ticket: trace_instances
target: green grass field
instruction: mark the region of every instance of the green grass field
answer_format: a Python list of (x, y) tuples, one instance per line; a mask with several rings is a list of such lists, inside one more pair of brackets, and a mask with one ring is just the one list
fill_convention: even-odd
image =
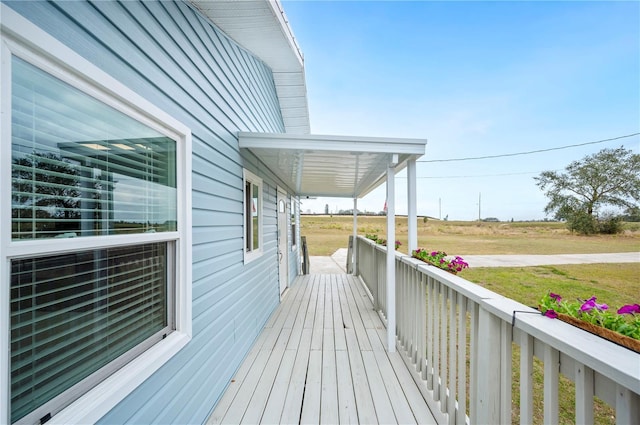
[[(446, 251), (447, 253), (459, 255), (487, 254), (559, 254), (619, 252), (640, 251), (640, 224), (631, 222), (623, 234), (611, 236), (583, 236), (572, 234), (566, 229), (563, 223), (547, 222), (483, 223), (473, 222), (457, 222), (430, 220), (425, 223), (418, 218), (418, 246), (429, 249)], [(301, 217), (301, 235), (306, 236), (310, 255), (329, 256), (339, 248), (347, 247), (348, 237), (353, 231), (353, 219), (349, 216), (326, 216), (315, 215)], [(358, 217), (358, 234), (374, 233), (386, 239), (386, 217)], [(396, 238), (406, 246), (407, 238), (407, 217), (398, 217), (396, 224)]]
[[(628, 223), (624, 234), (608, 236), (581, 236), (570, 233), (562, 223), (538, 222), (509, 223), (448, 222), (432, 220), (425, 222), (418, 219), (418, 246), (432, 250), (443, 250), (452, 255), (492, 254), (496, 255), (521, 254), (558, 254), (634, 252), (640, 251), (640, 224)], [(503, 268), (471, 268), (460, 273), (461, 277), (527, 305), (536, 306), (540, 298), (548, 291), (559, 293), (567, 299), (576, 298), (585, 299), (595, 295), (600, 302), (604, 302), (616, 309), (622, 305), (640, 302), (640, 263), (614, 263)], [(301, 216), (301, 234), (307, 237), (310, 255), (330, 255), (338, 249), (347, 247), (349, 235), (353, 232), (353, 218), (345, 216)], [(560, 412), (559, 423), (568, 424), (574, 421), (575, 392), (573, 384), (563, 376), (560, 383)], [(386, 239), (386, 217), (358, 217), (358, 235), (374, 233)], [(541, 363), (537, 361), (534, 370), (534, 423), (542, 423), (543, 409), (541, 397), (543, 380)], [(596, 399), (595, 412), (595, 424), (615, 424), (614, 410)], [(514, 423), (519, 423), (519, 369), (514, 367), (513, 383), (514, 405), (512, 417)], [(396, 227), (396, 238), (404, 245), (398, 250), (405, 251), (407, 239), (407, 217), (398, 217)], [(514, 347), (514, 365), (518, 364), (519, 347)]]

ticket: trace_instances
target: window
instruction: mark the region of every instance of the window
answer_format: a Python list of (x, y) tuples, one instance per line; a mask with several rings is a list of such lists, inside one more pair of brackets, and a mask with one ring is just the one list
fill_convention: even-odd
[(262, 254), (262, 228), (263, 224), (262, 209), (262, 180), (248, 170), (244, 170), (244, 200), (245, 254), (245, 262), (249, 262)]
[(291, 230), (292, 250), (295, 250), (297, 244), (296, 221), (296, 217), (297, 203), (294, 197), (292, 195), (291, 199), (290, 210)]
[[(0, 364), (0, 383), (8, 388), (8, 409), (0, 409), (9, 412), (9, 420), (30, 423), (71, 410), (76, 399), (89, 394), (100, 408), (75, 421), (95, 422), (186, 344), (191, 334), (190, 255), (190, 131), (70, 51), (2, 5), (2, 13), (13, 14), (7, 21), (16, 24), (15, 32), (44, 38), (60, 56), (46, 58), (22, 45), (19, 39), (6, 42), (10, 48), (2, 51), (4, 63), (10, 63), (10, 74), (2, 77), (2, 93), (11, 93), (10, 101), (3, 102), (2, 125), (11, 129), (3, 133), (0, 168), (8, 171), (0, 189), (11, 202), (2, 206), (2, 260), (11, 270), (0, 281), (10, 315), (10, 324), (0, 323), (4, 347), (11, 353), (7, 364)], [(77, 78), (77, 66), (90, 75)], [(121, 378), (113, 378), (114, 371), (126, 369)], [(108, 377), (111, 383), (100, 386)]]

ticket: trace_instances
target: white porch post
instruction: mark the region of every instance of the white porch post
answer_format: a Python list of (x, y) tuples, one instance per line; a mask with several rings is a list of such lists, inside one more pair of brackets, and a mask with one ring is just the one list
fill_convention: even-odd
[(393, 155), (393, 158), (387, 169), (387, 252), (386, 266), (387, 310), (387, 334), (388, 352), (396, 352), (396, 308), (395, 293), (396, 295), (395, 280), (395, 166), (397, 162), (397, 155)]
[(353, 235), (352, 258), (352, 274), (357, 277), (357, 224), (358, 212), (357, 207), (358, 201), (357, 203), (357, 198), (353, 198)]
[(407, 168), (408, 215), (408, 248), (407, 246), (408, 255), (411, 255), (412, 251), (417, 249), (417, 188), (416, 165), (416, 159), (414, 158), (408, 161)]

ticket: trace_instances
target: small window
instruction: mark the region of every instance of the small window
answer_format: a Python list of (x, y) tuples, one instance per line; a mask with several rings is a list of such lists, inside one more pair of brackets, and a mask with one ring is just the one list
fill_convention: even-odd
[(292, 250), (294, 250), (297, 244), (297, 239), (298, 239), (297, 235), (296, 216), (297, 205), (296, 201), (294, 197), (291, 198), (290, 210), (291, 230)]
[(251, 261), (262, 254), (262, 227), (263, 223), (262, 210), (262, 180), (248, 170), (244, 170), (244, 200), (245, 254), (245, 262)]

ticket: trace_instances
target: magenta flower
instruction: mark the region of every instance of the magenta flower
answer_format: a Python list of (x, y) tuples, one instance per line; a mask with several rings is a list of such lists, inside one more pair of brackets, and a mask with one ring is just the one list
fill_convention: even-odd
[(554, 299), (555, 301), (559, 303), (562, 299), (562, 297), (558, 294), (553, 293), (549, 293), (550, 298)]
[(587, 300), (581, 305), (580, 310), (581, 311), (589, 311), (595, 308), (595, 301), (591, 300)]
[(558, 317), (558, 314), (552, 309), (548, 309), (542, 314), (545, 316), (549, 318), (550, 318), (554, 319)]
[(619, 314), (631, 314), (640, 313), (640, 305), (638, 304), (634, 304), (632, 305), (625, 305), (620, 308), (617, 312)]
[(596, 298), (597, 297), (593, 296), (583, 303), (581, 307), (580, 306), (580, 311), (581, 311), (585, 312), (590, 311), (595, 308), (602, 311), (608, 309), (608, 305), (603, 303), (604, 304), (597, 304), (596, 302)]
[(434, 257), (438, 255), (438, 252), (434, 251), (432, 253), (431, 251), (431, 256), (435, 256)]

